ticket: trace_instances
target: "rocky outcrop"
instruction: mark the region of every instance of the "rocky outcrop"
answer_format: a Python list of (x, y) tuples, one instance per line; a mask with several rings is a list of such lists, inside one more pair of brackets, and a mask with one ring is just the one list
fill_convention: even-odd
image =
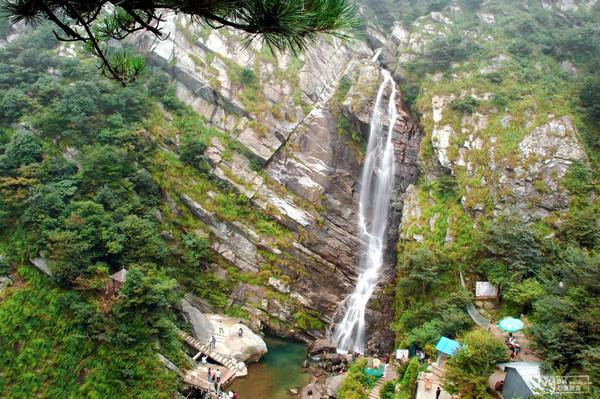
[[(192, 327), (193, 335), (202, 342), (208, 343), (214, 335), (216, 342), (215, 350), (222, 354), (243, 362), (257, 362), (268, 351), (264, 341), (244, 324), (240, 323), (239, 319), (216, 314), (203, 313), (195, 307), (186, 299), (182, 299), (180, 306), (183, 313)], [(241, 328), (242, 336), (238, 335)]]
[[(237, 282), (230, 294), (230, 304), (238, 305), (248, 312), (252, 323), (257, 323), (281, 335), (290, 335), (303, 340), (325, 336), (324, 326), (333, 323), (340, 304), (354, 287), (360, 255), (360, 245), (356, 232), (357, 183), (362, 163), (361, 144), (338, 128), (339, 118), (346, 118), (366, 141), (374, 94), (380, 82), (380, 68), (370, 61), (374, 54), (363, 42), (320, 39), (314, 47), (298, 57), (288, 55), (272, 56), (257, 42), (244, 46), (238, 33), (229, 29), (205, 30), (191, 23), (187, 17), (170, 15), (162, 26), (167, 40), (158, 41), (150, 35), (136, 36), (135, 42), (154, 64), (177, 80), (177, 95), (213, 125), (228, 134), (227, 142), (235, 142), (240, 151), (234, 151), (222, 140), (213, 138), (205, 154), (211, 165), (211, 175), (248, 199), (249, 205), (283, 225), (291, 233), (283, 240), (262, 236), (255, 226), (251, 227), (244, 220), (232, 221), (221, 220), (197, 198), (185, 192), (176, 193), (177, 197), (205, 227), (211, 238), (211, 248), (243, 273), (256, 273), (267, 267), (273, 274), (260, 283)], [(391, 282), (395, 255), (394, 251), (404, 192), (418, 177), (417, 154), (421, 134), (398, 96), (399, 117), (394, 132), (396, 159), (396, 191), (390, 219), (390, 231), (384, 281)], [(369, 317), (384, 331), (391, 312), (391, 299), (380, 290), (378, 300), (385, 305)], [(342, 77), (353, 85), (347, 96), (338, 97)], [(390, 347), (392, 338), (377, 336), (375, 341)], [(259, 173), (248, 158), (248, 153), (264, 167)], [(242, 79), (241, 72), (255, 79), (251, 85)], [(173, 200), (164, 192), (170, 208), (178, 209)], [(228, 273), (217, 273), (226, 279)]]

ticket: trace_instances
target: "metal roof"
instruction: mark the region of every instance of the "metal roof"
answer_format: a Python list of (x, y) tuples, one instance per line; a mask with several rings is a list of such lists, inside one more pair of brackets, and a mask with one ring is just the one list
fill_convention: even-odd
[(449, 339), (449, 338), (442, 336), (435, 346), (435, 349), (450, 356), (454, 355), (458, 349), (462, 346), (457, 341)]
[(502, 369), (509, 368), (515, 369), (532, 393), (541, 393), (549, 389), (547, 377), (541, 374), (541, 363), (537, 362), (509, 362), (496, 365)]
[(111, 275), (111, 279), (112, 279), (119, 282), (124, 282), (126, 278), (126, 276), (128, 272), (125, 268), (122, 268), (121, 270)]

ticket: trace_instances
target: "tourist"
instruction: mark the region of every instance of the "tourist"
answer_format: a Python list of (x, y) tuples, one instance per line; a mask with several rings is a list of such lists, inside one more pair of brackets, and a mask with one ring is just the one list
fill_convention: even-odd
[(221, 370), (219, 369), (217, 369), (216, 374), (216, 381), (219, 383), (221, 380)]
[(233, 391), (233, 399), (239, 399), (238, 396), (237, 392)]
[(308, 398), (309, 399), (313, 399), (313, 394), (312, 390), (310, 390), (307, 392)]
[(206, 355), (204, 355), (203, 357), (202, 355), (201, 361), (203, 366), (206, 366), (207, 364), (207, 359), (208, 359)]
[(224, 335), (223, 320), (221, 320), (223, 319), (219, 320), (219, 334)]
[(441, 388), (438, 386), (436, 390), (436, 399), (440, 399), (439, 398), (441, 394)]
[(229, 399), (233, 399), (234, 397), (234, 393), (231, 391), (228, 392), (228, 397)]
[(212, 381), (212, 371), (210, 367), (208, 368), (207, 377), (207, 381)]
[(238, 331), (238, 335), (241, 339), (243, 336), (243, 329), (241, 326)]
[(209, 347), (210, 346), (213, 351), (216, 347), (216, 339), (214, 335), (211, 338)]

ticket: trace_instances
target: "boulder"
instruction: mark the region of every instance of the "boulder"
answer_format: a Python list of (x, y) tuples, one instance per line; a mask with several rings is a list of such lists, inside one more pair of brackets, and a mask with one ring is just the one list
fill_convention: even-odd
[(325, 385), (328, 396), (333, 398), (337, 398), (337, 392), (347, 374), (348, 373), (345, 373), (341, 374), (329, 377), (325, 380)]
[(335, 344), (330, 341), (326, 339), (317, 339), (309, 346), (308, 351), (309, 356), (315, 356), (324, 353), (331, 353), (336, 352), (337, 349)]
[(0, 292), (1, 292), (5, 289), (13, 284), (13, 283), (12, 279), (6, 276), (0, 276)]
[(52, 276), (52, 273), (50, 269), (48, 259), (40, 257), (36, 258), (30, 259), (30, 262), (38, 269), (44, 273), (49, 276)]
[[(183, 313), (192, 326), (193, 335), (202, 342), (208, 343), (213, 335), (216, 339), (216, 351), (224, 355), (229, 356), (239, 361), (248, 363), (259, 361), (262, 356), (267, 353), (267, 347), (262, 338), (245, 325), (241, 323), (239, 319), (218, 314), (204, 313), (195, 307), (187, 299), (182, 299), (180, 306)], [(241, 328), (243, 333), (241, 338), (238, 333)]]

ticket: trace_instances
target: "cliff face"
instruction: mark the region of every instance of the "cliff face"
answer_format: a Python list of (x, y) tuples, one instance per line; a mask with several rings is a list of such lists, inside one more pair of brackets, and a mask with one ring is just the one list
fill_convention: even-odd
[[(230, 304), (240, 305), (250, 314), (253, 321), (279, 333), (305, 339), (324, 336), (328, 325), (334, 323), (339, 304), (354, 288), (360, 249), (356, 232), (357, 184), (360, 175), (363, 143), (368, 139), (368, 127), (374, 97), (381, 78), (378, 66), (371, 61), (372, 51), (363, 43), (323, 39), (300, 58), (272, 54), (255, 43), (245, 48), (238, 32), (222, 30), (206, 32), (200, 27), (190, 25), (186, 18), (172, 16), (165, 25), (170, 37), (162, 42), (155, 42), (145, 36), (137, 38), (138, 47), (147, 52), (150, 61), (177, 80), (177, 95), (237, 144), (233, 153), (224, 141), (214, 137), (206, 153), (211, 165), (211, 175), (246, 198), (252, 208), (273, 218), (290, 233), (284, 240), (270, 240), (242, 220), (232, 221), (221, 220), (184, 189), (173, 193), (165, 187), (169, 197), (178, 199), (204, 224), (212, 239), (212, 249), (245, 274), (269, 270), (269, 278), (261, 283), (238, 282), (230, 293)], [(394, 130), (397, 166), (396, 196), (390, 218), (390, 231), (385, 276), (381, 287), (389, 287), (394, 279), (395, 247), (404, 191), (417, 178), (417, 155), (421, 132), (403, 106), (398, 95), (399, 118)], [(391, 317), (391, 296), (380, 291), (377, 301), (382, 304), (371, 318), (382, 322), (376, 328), (383, 331)], [(380, 347), (390, 347), (393, 339), (388, 333)]]
[[(211, 234), (212, 248), (225, 262), (213, 270), (223, 281), (228, 281), (227, 267), (234, 265), (240, 272), (267, 276), (258, 280), (237, 281), (229, 293), (229, 305), (239, 305), (249, 313), (254, 324), (306, 340), (326, 335), (326, 328), (336, 322), (341, 302), (354, 289), (360, 252), (356, 229), (356, 214), (363, 146), (367, 139), (375, 94), (381, 81), (380, 66), (372, 60), (375, 52), (366, 45), (382, 49), (377, 58), (405, 86), (418, 83), (421, 89), (413, 103), (413, 112), (421, 115), (419, 125), (409, 111), (401, 93), (396, 100), (399, 115), (393, 135), (396, 152), (396, 180), (382, 281), (369, 304), (369, 348), (374, 351), (388, 350), (394, 340), (390, 331), (396, 274), (396, 246), (412, 243), (447, 247), (471, 236), (481, 221), (515, 213), (529, 222), (559, 223), (561, 213), (569, 208), (569, 194), (562, 182), (572, 162), (589, 162), (572, 116), (567, 109), (555, 109), (542, 99), (541, 83), (532, 84), (533, 96), (517, 90), (511, 82), (525, 77), (513, 72), (523, 68), (522, 61), (498, 45), (504, 39), (496, 20), (501, 11), (480, 9), (466, 27), (462, 8), (451, 3), (440, 11), (430, 12), (409, 23), (395, 22), (388, 38), (374, 25), (367, 27), (367, 42), (323, 38), (303, 56), (274, 55), (255, 42), (247, 46), (238, 31), (206, 29), (192, 24), (183, 16), (169, 18), (164, 28), (169, 34), (166, 41), (154, 41), (148, 36), (137, 37), (137, 46), (146, 52), (151, 62), (177, 80), (177, 95), (214, 126), (225, 133), (226, 138), (213, 138), (206, 153), (211, 165), (210, 175), (243, 197), (253, 210), (274, 219), (286, 234), (271, 238), (247, 220), (224, 220), (202, 204), (202, 195), (210, 197), (216, 193), (190, 194), (184, 186), (175, 190), (163, 186), (167, 196), (181, 202), (204, 225), (203, 231)], [(444, 40), (466, 54), (479, 54), (477, 62), (434, 59), (447, 54), (431, 52)], [(458, 203), (439, 203), (434, 190), (449, 180)], [(542, 2), (540, 8), (561, 12), (570, 2)], [(538, 75), (551, 74), (555, 65), (532, 65)], [(559, 65), (567, 73), (572, 73), (572, 63)], [(447, 72), (438, 72), (443, 60)]]

